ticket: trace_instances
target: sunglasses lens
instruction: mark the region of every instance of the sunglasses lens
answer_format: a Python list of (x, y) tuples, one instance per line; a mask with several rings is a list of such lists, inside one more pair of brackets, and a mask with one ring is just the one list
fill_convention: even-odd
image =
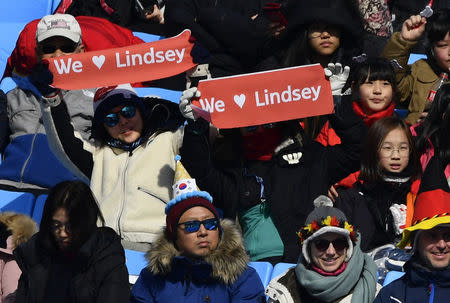
[(336, 239), (332, 241), (330, 241), (324, 239), (320, 239), (314, 242), (315, 245), (318, 250), (323, 251), (327, 250), (330, 244), (330, 242), (333, 244), (334, 249), (338, 251), (342, 251), (343, 249), (347, 248), (347, 241), (344, 239)]
[(201, 221), (190, 221), (183, 223), (185, 227), (185, 230), (190, 233), (199, 231), (200, 225)]
[(117, 125), (119, 121), (117, 114), (113, 113), (109, 113), (111, 114), (106, 115), (104, 119), (104, 123), (108, 126), (111, 127), (113, 127)]
[(321, 251), (323, 251), (327, 249), (328, 249), (330, 242), (327, 240), (320, 239), (320, 240), (315, 241), (314, 243), (317, 249)]
[(61, 51), (65, 53), (73, 53), (75, 50), (77, 46), (76, 44), (69, 44), (67, 45), (62, 45), (60, 48)]
[(212, 230), (217, 228), (218, 224), (218, 220), (214, 218), (215, 219), (209, 219), (205, 220), (202, 222), (203, 224), (207, 230)]
[(253, 132), (257, 130), (258, 128), (258, 126), (247, 126), (249, 127), (245, 127), (246, 132)]
[(69, 44), (65, 45), (58, 46), (52, 45), (43, 45), (40, 47), (43, 53), (46, 54), (51, 54), (55, 52), (58, 49), (65, 53), (73, 53), (78, 45), (76, 44)]
[(131, 118), (135, 116), (136, 110), (135, 106), (124, 106), (121, 111), (121, 115), (126, 118)]
[(347, 241), (344, 239), (337, 239), (332, 242), (335, 249), (335, 250), (340, 251), (345, 250), (343, 249), (347, 248)]

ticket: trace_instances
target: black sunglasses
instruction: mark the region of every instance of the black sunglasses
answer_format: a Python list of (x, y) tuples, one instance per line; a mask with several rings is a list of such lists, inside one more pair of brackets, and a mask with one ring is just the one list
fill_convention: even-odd
[(58, 45), (54, 45), (50, 44), (46, 45), (40, 45), (40, 47), (41, 51), (45, 54), (50, 54), (54, 53), (57, 49), (61, 50), (64, 53), (73, 53), (79, 45), (78, 43), (66, 43), (68, 44)]
[(185, 230), (190, 233), (197, 232), (200, 228), (201, 224), (202, 225), (208, 230), (212, 230), (216, 229), (219, 225), (219, 220), (215, 218), (210, 218), (212, 219), (208, 219), (201, 221), (197, 220), (182, 222), (184, 223), (179, 223), (178, 226), (183, 225)]
[[(258, 128), (259, 126), (257, 125), (255, 126), (251, 126), (245, 127), (245, 131), (248, 132), (255, 132)], [(267, 123), (269, 124), (264, 124), (261, 126), (265, 129), (271, 129), (276, 127), (278, 126), (274, 123)]]
[(104, 121), (105, 125), (109, 127), (113, 127), (117, 125), (119, 121), (119, 117), (118, 114), (119, 114), (123, 117), (128, 119), (134, 117), (136, 113), (136, 107), (132, 105), (127, 105), (129, 106), (124, 106), (121, 110), (115, 113), (110, 113), (105, 116)]
[(341, 238), (330, 241), (325, 239), (320, 239), (313, 241), (314, 244), (317, 250), (322, 251), (324, 251), (328, 249), (331, 242), (336, 251), (341, 251), (348, 247), (348, 243), (346, 239)]

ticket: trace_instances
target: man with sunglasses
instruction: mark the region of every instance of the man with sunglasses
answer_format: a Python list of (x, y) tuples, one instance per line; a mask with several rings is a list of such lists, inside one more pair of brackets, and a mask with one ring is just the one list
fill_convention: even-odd
[[(92, 102), (94, 94), (94, 89), (76, 90), (59, 90), (49, 85), (53, 80), (52, 75), (48, 69), (46, 60), (65, 55), (84, 52), (84, 46), (82, 42), (82, 32), (79, 24), (73, 16), (65, 14), (45, 15), (37, 25), (35, 37), (36, 43), (35, 53), (37, 62), (30, 75), (17, 82), (18, 86), (7, 94), (7, 105), (10, 134), (9, 138), (12, 145), (23, 154), (24, 159), (14, 159), (16, 163), (26, 163), (17, 170), (24, 172), (29, 172), (29, 175), (17, 177), (23, 182), (19, 186), (23, 189), (29, 187), (33, 189), (42, 187), (47, 188), (61, 181), (73, 178), (72, 174), (65, 169), (53, 156), (49, 150), (41, 117), (41, 109), (39, 103), (42, 95), (49, 102), (57, 100), (64, 100), (67, 104), (69, 115), (68, 119), (72, 122), (75, 130), (82, 138), (87, 140), (90, 136), (93, 115)], [(41, 167), (53, 167), (52, 171), (42, 179)], [(32, 166), (37, 163), (42, 164), (40, 167)], [(23, 184), (27, 182), (29, 177), (31, 185)]]
[(168, 125), (172, 118), (170, 109), (157, 99), (149, 99), (146, 106), (143, 99), (138, 96), (129, 83), (122, 85), (98, 88), (93, 101), (94, 114), (91, 140), (84, 140), (74, 134), (73, 128), (68, 118), (67, 102), (42, 103), (43, 120), (53, 153), (74, 173), (90, 181), (90, 186), (96, 197), (105, 220), (106, 225), (112, 228), (121, 236), (123, 247), (146, 252), (164, 224), (164, 207), (171, 198), (171, 188), (173, 181), (175, 165), (175, 157), (182, 142), (183, 127)]
[(312, 302), (316, 303), (325, 302), (347, 302), (372, 303), (377, 291), (376, 275), (377, 267), (371, 258), (362, 252), (359, 246), (358, 234), (347, 220), (344, 214), (338, 209), (333, 207), (332, 201), (327, 196), (319, 196), (314, 202), (316, 207), (308, 216), (304, 225), (297, 234), (300, 239), (301, 251), (298, 263), (295, 267), (290, 268), (287, 272), (272, 280), (266, 290), (270, 302)]
[(248, 266), (249, 259), (246, 253), (241, 234), (231, 220), (220, 220), (218, 212), (212, 203), (212, 197), (206, 192), (198, 190), (195, 179), (191, 178), (184, 168), (180, 161), (177, 161), (175, 183), (173, 187), (174, 197), (166, 206), (166, 227), (161, 232), (146, 256), (149, 264), (141, 273), (132, 290), (130, 302), (134, 303), (167, 302), (213, 302), (217, 303), (234, 302), (265, 302), (263, 286), (258, 275), (254, 269)]
[(388, 303), (392, 302), (405, 303), (426, 302), (435, 303), (448, 302), (450, 297), (450, 187), (443, 170), (447, 163), (435, 155), (429, 162), (422, 177), (418, 195), (415, 200), (412, 224), (404, 229), (402, 239), (398, 245), (399, 248), (412, 247), (412, 256), (403, 266), (404, 275), (400, 278), (383, 287), (373, 303)]

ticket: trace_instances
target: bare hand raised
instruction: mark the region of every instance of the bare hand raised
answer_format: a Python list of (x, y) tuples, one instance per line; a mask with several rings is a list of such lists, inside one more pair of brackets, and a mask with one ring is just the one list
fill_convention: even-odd
[(420, 15), (413, 15), (403, 23), (401, 34), (402, 39), (408, 41), (416, 41), (420, 39), (425, 30), (425, 26), (427, 22), (425, 17), (421, 17)]

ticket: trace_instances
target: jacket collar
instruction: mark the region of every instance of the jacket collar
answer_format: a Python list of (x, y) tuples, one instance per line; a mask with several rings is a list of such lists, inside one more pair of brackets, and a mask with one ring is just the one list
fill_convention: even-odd
[[(246, 253), (241, 234), (230, 220), (225, 219), (221, 220), (222, 236), (218, 246), (216, 250), (201, 262), (197, 263), (200, 268), (210, 268), (210, 276), (218, 280), (224, 284), (230, 284), (234, 283), (247, 267), (249, 259)], [(180, 253), (175, 247), (172, 241), (168, 239), (162, 230), (153, 245), (150, 251), (145, 255), (148, 262), (147, 268), (155, 275), (167, 275), (173, 271), (172, 266), (174, 264), (180, 265), (180, 261), (185, 260)]]
[(413, 285), (424, 285), (428, 286), (431, 282), (432, 283), (440, 287), (450, 288), (450, 267), (445, 270), (431, 270), (423, 264), (420, 259), (416, 252), (404, 266), (406, 272), (409, 272), (409, 279)]

